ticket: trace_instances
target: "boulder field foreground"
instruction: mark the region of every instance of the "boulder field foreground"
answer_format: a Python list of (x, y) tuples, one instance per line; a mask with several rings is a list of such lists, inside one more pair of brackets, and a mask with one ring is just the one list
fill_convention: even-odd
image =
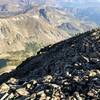
[(51, 46), (51, 45), (41, 49), (38, 53), (37, 51), (37, 56), (34, 56), (29, 58), (16, 68), (16, 69), (9, 73), (5, 73), (0, 76), (0, 100), (100, 100), (100, 29), (94, 29), (96, 30), (89, 31), (82, 34), (69, 39), (58, 43)]

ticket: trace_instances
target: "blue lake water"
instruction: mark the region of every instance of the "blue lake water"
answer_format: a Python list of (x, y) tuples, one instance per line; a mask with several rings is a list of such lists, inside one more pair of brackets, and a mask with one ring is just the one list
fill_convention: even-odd
[(0, 59), (0, 68), (7, 66), (7, 61), (9, 60), (4, 59)]

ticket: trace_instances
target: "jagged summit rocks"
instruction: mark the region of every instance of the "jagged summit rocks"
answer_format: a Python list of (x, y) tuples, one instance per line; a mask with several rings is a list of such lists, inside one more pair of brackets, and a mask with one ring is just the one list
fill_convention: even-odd
[[(20, 65), (13, 71), (9, 73), (6, 73), (0, 76), (0, 84), (1, 82), (0, 91), (0, 98), (11, 98), (23, 100), (31, 100), (29, 99), (38, 100), (73, 100), (71, 99), (80, 100), (99, 100), (100, 98), (100, 29), (94, 29), (96, 30), (89, 31), (85, 33), (63, 41), (58, 43), (51, 46), (51, 45), (47, 47), (43, 48), (38, 52), (37, 56), (31, 57), (29, 58)], [(6, 85), (6, 88), (2, 87)], [(12, 79), (13, 80), (15, 81), (13, 83)]]

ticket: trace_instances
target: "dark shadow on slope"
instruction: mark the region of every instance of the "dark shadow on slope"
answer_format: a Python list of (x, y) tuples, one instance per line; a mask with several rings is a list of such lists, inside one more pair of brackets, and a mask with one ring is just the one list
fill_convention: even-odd
[(33, 57), (29, 58), (16, 68), (16, 70), (15, 70), (10, 73), (6, 73), (0, 76), (0, 84), (1, 84), (9, 79), (9, 78), (14, 77), (19, 79), (25, 77), (29, 77), (30, 79), (30, 72), (33, 72), (33, 77), (35, 78), (42, 77), (42, 76), (50, 74), (55, 76), (56, 75), (62, 75), (66, 72), (65, 67), (66, 66), (70, 66), (70, 68), (69, 68), (71, 71), (78, 68), (78, 69), (88, 71), (88, 70), (99, 69), (100, 67), (100, 41), (99, 43), (100, 37), (100, 30), (98, 29), (90, 31), (89, 31), (85, 33), (80, 35), (58, 43), (51, 46), (50, 48), (46, 49), (44, 47), (44, 51), (42, 48), (42, 52), (40, 49), (41, 54), (38, 55)]

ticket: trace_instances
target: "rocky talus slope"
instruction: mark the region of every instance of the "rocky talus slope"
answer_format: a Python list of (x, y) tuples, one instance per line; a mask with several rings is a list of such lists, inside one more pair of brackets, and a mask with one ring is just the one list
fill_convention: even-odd
[(13, 99), (18, 100), (100, 100), (100, 29), (96, 29), (96, 30), (89, 31), (85, 33), (63, 41), (53, 45), (41, 49), (37, 54), (37, 56), (32, 56), (34, 57), (29, 58), (20, 65), (13, 71), (9, 73), (2, 74), (0, 77), (0, 96), (1, 100), (9, 100)]

